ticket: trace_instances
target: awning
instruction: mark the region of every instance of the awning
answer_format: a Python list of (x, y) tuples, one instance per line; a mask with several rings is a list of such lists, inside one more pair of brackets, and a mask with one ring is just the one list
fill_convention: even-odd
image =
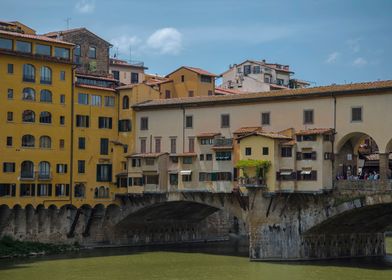
[(303, 170), (302, 169), (301, 174), (307, 174), (305, 175), (311, 174), (312, 170)]
[(180, 175), (191, 175), (192, 171), (190, 170), (181, 170), (180, 173)]
[(284, 171), (282, 171), (281, 170), (280, 175), (291, 175), (292, 173), (292, 171), (286, 171), (288, 170)]
[(171, 174), (178, 174), (178, 170), (169, 170), (168, 173)]

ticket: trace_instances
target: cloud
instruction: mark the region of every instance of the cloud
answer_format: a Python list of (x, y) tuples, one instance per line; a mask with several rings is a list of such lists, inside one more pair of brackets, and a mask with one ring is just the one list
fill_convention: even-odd
[(368, 61), (361, 57), (356, 58), (353, 62), (353, 65), (359, 67), (364, 66), (368, 64)]
[(75, 10), (79, 13), (86, 14), (94, 12), (95, 8), (95, 0), (79, 0), (76, 4), (75, 6)]
[(352, 52), (353, 53), (358, 53), (360, 50), (361, 49), (360, 44), (361, 39), (359, 38), (355, 38), (357, 39), (350, 39), (346, 41), (346, 42), (348, 46)]
[(157, 30), (149, 36), (146, 42), (147, 47), (152, 50), (160, 54), (171, 54), (175, 55), (179, 53), (182, 49), (182, 35), (177, 29), (173, 28), (163, 28)]
[(142, 43), (142, 41), (139, 37), (135, 36), (132, 36), (124, 35), (119, 37), (115, 38), (110, 41), (112, 43), (113, 47), (113, 51), (119, 55), (124, 55), (129, 56), (130, 54), (131, 49), (133, 54), (138, 52), (140, 44)]
[(335, 51), (335, 52), (332, 53), (328, 55), (327, 60), (326, 58), (325, 63), (330, 64), (336, 63), (337, 60), (340, 55), (340, 53)]

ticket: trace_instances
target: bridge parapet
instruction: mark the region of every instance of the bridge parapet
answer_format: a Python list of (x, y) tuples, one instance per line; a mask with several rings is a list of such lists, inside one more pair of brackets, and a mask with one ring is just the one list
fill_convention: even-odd
[(389, 192), (392, 192), (392, 180), (374, 180), (376, 181), (370, 180), (337, 180), (335, 181), (334, 182), (334, 186), (337, 191), (344, 192), (361, 191), (369, 193)]

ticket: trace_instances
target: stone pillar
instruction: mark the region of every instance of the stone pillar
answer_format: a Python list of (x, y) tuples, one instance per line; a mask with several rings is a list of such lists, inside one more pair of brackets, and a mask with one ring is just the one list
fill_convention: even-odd
[(379, 167), (380, 179), (382, 180), (386, 180), (388, 179), (389, 169), (389, 153), (380, 153), (379, 156)]

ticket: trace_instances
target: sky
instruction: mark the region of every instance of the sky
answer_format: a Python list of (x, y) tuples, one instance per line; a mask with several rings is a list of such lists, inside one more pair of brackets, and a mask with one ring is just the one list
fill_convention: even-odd
[(247, 59), (260, 60), (265, 59), (269, 62), (290, 65), (291, 70), (295, 72), (294, 77), (311, 82), (311, 86), (392, 79), (391, 67), (392, 63), (392, 0), (276, 0), (272, 1), (256, 0), (166, 0), (162, 1), (154, 0), (69, 0), (65, 1), (53, 0), (0, 0), (0, 20), (9, 21), (20, 21), (36, 30), (38, 34), (70, 28), (84, 27), (113, 44), (111, 54), (120, 58), (143, 61), (148, 68), (149, 73), (164, 75), (183, 65), (199, 67), (219, 75), (227, 69), (230, 64), (239, 63)]

